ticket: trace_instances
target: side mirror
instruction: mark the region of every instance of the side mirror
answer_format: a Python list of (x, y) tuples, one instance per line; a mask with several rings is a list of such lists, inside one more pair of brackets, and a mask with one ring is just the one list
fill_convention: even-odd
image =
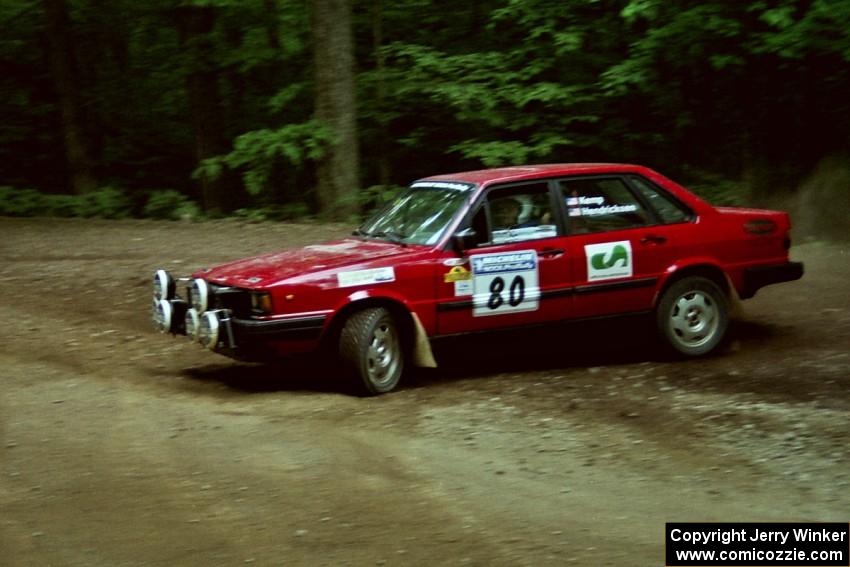
[(480, 242), (479, 236), (475, 230), (471, 228), (467, 228), (456, 233), (453, 237), (453, 242), (455, 247), (458, 251), (462, 252), (468, 249), (475, 248)]

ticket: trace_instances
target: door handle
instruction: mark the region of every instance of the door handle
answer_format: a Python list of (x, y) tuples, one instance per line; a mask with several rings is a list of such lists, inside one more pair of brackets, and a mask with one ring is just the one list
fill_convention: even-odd
[(537, 252), (538, 256), (543, 257), (556, 257), (561, 255), (566, 251), (561, 248), (543, 248)]
[(641, 244), (663, 244), (667, 241), (667, 237), (656, 235), (647, 235), (640, 239)]

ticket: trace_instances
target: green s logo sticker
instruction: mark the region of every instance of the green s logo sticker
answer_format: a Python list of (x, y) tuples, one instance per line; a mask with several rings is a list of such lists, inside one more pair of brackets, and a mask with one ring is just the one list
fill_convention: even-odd
[(584, 245), (587, 267), (587, 281), (594, 281), (629, 277), (633, 276), (633, 263), (631, 241), (621, 241)]
[(619, 244), (616, 244), (611, 251), (610, 257), (606, 260), (604, 252), (592, 255), (591, 262), (592, 266), (597, 270), (604, 270), (612, 268), (619, 262), (621, 262), (621, 267), (627, 267), (629, 259), (629, 254), (625, 247)]

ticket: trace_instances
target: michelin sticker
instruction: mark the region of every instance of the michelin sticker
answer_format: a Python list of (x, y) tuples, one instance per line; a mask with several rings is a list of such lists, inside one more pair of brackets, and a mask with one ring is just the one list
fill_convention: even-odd
[(471, 257), (473, 297), (473, 316), (485, 316), (537, 310), (539, 306), (540, 291), (539, 286), (537, 254), (534, 250), (477, 255)]
[(585, 252), (587, 264), (588, 281), (596, 281), (633, 276), (632, 250), (630, 241), (618, 241), (599, 244), (585, 245)]
[(348, 287), (371, 284), (391, 282), (396, 280), (393, 267), (384, 267), (365, 270), (346, 272), (342, 272), (337, 275), (338, 283), (339, 287)]

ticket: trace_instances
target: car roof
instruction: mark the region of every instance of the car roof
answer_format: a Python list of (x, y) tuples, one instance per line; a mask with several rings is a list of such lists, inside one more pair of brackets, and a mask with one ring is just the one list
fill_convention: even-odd
[(647, 170), (643, 167), (629, 164), (603, 163), (569, 163), (565, 164), (550, 164), (515, 166), (471, 171), (438, 175), (425, 178), (418, 181), (451, 181), (479, 184), (487, 184), (522, 181), (546, 177), (565, 175), (634, 172)]

